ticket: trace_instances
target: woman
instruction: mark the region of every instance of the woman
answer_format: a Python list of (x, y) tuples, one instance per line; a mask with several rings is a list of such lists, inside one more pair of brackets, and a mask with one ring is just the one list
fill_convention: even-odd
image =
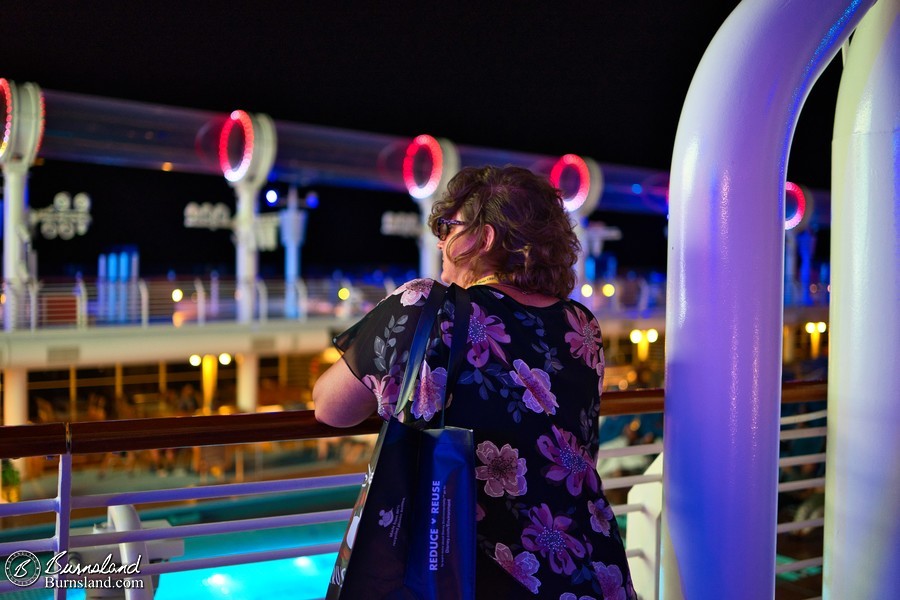
[[(453, 300), (446, 300), (433, 329), (417, 393), (399, 418), (432, 420), (439, 411), (444, 388), (450, 388), (444, 424), (473, 429), (476, 447), (478, 543), (476, 592), (480, 598), (628, 599), (635, 598), (621, 537), (596, 471), (597, 431), (604, 362), (600, 329), (589, 309), (567, 298), (576, 282), (573, 270), (579, 246), (558, 191), (543, 178), (519, 167), (466, 168), (450, 181), (446, 195), (434, 205), (429, 221), (443, 255), (442, 280), (467, 289), (472, 306), (464, 363), (455, 382), (447, 382), (446, 369), (453, 326)], [(418, 278), (403, 285), (335, 341), (345, 355), (319, 378), (313, 391), (317, 420), (335, 426), (352, 426), (377, 411), (385, 419), (392, 417), (415, 324), (427, 295), (443, 292), (438, 282)]]

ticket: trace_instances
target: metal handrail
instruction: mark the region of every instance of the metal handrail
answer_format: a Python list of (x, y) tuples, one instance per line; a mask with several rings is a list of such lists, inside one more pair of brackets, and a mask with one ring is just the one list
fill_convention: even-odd
[[(376, 415), (351, 428), (336, 428), (317, 422), (311, 410), (283, 412), (160, 418), (5, 426), (0, 444), (0, 458), (62, 454), (67, 452), (77, 454), (154, 449), (162, 447), (185, 447), (248, 443), (266, 441), (312, 439), (326, 437), (377, 433), (383, 421)], [(605, 416), (657, 413), (664, 410), (664, 390), (660, 388), (605, 392), (600, 413)], [(789, 382), (783, 385), (782, 403), (791, 403), (825, 399), (827, 382)], [(815, 431), (811, 428), (800, 432), (807, 434)]]

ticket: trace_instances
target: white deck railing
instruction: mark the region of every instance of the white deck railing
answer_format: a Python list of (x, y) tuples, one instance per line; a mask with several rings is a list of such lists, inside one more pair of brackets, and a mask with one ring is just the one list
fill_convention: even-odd
[[(142, 528), (133, 507), (157, 503), (194, 502), (216, 498), (257, 497), (294, 491), (332, 489), (361, 484), (363, 473), (315, 477), (306, 477), (158, 490), (79, 495), (72, 492), (72, 455), (157, 448), (164, 439), (166, 446), (200, 446), (356, 435), (377, 431), (379, 421), (372, 419), (350, 430), (338, 430), (316, 423), (310, 411), (278, 413), (81, 423), (30, 426), (8, 427), (0, 447), (0, 456), (60, 453), (57, 496), (0, 505), (0, 519), (54, 512), (56, 525), (52, 537), (0, 543), (0, 559), (23, 549), (34, 553), (67, 551), (95, 557), (101, 548), (118, 548), (119, 563), (139, 554), (145, 557), (138, 577), (142, 587), (125, 590), (128, 598), (151, 598), (156, 576), (175, 572), (337, 552), (339, 541), (225, 555), (177, 560), (179, 544), (193, 537), (313, 524), (347, 522), (350, 508), (193, 524)], [(600, 460), (627, 457), (648, 457), (651, 466), (645, 473), (604, 478), (605, 491), (629, 489), (626, 502), (613, 505), (614, 514), (626, 516), (626, 548), (636, 588), (645, 600), (659, 597), (659, 566), (662, 502), (662, 446), (661, 442), (601, 450)], [(604, 414), (635, 414), (661, 412), (661, 392), (611, 392), (606, 399)], [(115, 525), (115, 531), (85, 534), (71, 532), (71, 512), (76, 509), (107, 508), (107, 520)], [(815, 517), (778, 524), (778, 535), (822, 527), (822, 518)], [(776, 566), (777, 574), (821, 567), (821, 555)], [(779, 493), (822, 487), (825, 481), (821, 476), (779, 484)], [(781, 458), (780, 468), (822, 464), (824, 453)], [(825, 435), (825, 427), (802, 427), (783, 431), (782, 440), (794, 440)], [(796, 392), (785, 389), (785, 395), (811, 401), (811, 394), (824, 398), (824, 384), (804, 385)], [(783, 425), (802, 425), (824, 417), (821, 412), (784, 418)], [(22, 589), (6, 581), (0, 583), (0, 594)], [(66, 588), (54, 589), (55, 598), (66, 598)], [(56, 450), (62, 444), (67, 450), (64, 454)]]
[[(6, 330), (127, 325), (166, 325), (237, 320), (236, 296), (237, 286), (234, 279), (212, 278), (137, 279), (120, 281), (78, 279), (68, 282), (32, 282), (19, 288), (6, 283), (0, 296), (0, 316)], [(253, 287), (255, 312), (253, 318), (262, 321), (282, 318), (303, 320), (310, 317), (325, 316), (346, 318), (362, 316), (394, 289), (394, 282), (386, 280), (382, 283), (328, 279), (305, 279), (288, 286), (284, 280), (260, 280)], [(626, 318), (661, 317), (664, 304), (661, 284), (654, 284), (653, 302), (642, 295), (636, 303), (624, 302), (618, 294), (609, 299), (598, 293), (589, 298), (580, 298), (604, 321)], [(827, 305), (818, 300), (808, 308), (827, 311)], [(337, 293), (344, 287), (349, 293), (344, 300)]]
[[(238, 286), (234, 280), (192, 278), (188, 279), (136, 279), (127, 281), (77, 280), (70, 283), (33, 282), (21, 289), (5, 284), (0, 301), (0, 314), (7, 330), (58, 328), (77, 328), (139, 324), (143, 326), (232, 321), (237, 319), (236, 295)], [(252, 287), (254, 295), (254, 319), (263, 322), (271, 318), (305, 319), (318, 316), (360, 317), (392, 290), (393, 283), (377, 284), (338, 282), (329, 279), (298, 281), (289, 290), (283, 280), (264, 281), (260, 279)], [(350, 294), (342, 300), (337, 293), (345, 286)]]

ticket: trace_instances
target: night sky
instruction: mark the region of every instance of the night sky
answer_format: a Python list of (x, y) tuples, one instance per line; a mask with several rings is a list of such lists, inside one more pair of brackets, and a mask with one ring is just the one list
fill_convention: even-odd
[[(0, 9), (0, 76), (18, 82), (33, 81), (43, 88), (217, 111), (244, 110), (267, 113), (275, 119), (400, 135), (428, 133), (464, 144), (556, 155), (573, 152), (606, 162), (668, 170), (681, 107), (694, 71), (710, 41), (737, 1), (465, 2), (461, 3), (279, 2), (59, 2), (23, 0), (3, 3)], [(140, 248), (143, 275), (163, 274), (171, 269), (188, 274), (233, 270), (234, 252), (229, 233), (184, 229), (181, 214), (188, 201), (234, 203), (232, 192), (221, 178), (48, 161), (31, 172), (30, 205), (37, 208), (49, 205), (56, 191), (88, 192), (93, 198), (93, 223), (86, 236), (66, 242), (36, 237), (41, 276), (96, 273), (96, 255), (130, 243)], [(413, 268), (417, 263), (414, 241), (379, 236), (380, 214), (386, 210), (415, 210), (406, 195), (358, 190), (317, 188), (321, 206), (310, 214), (303, 263), (309, 273), (380, 268), (392, 264)], [(814, 188), (829, 188), (830, 143), (840, 67), (838, 58), (814, 87), (802, 112), (792, 148), (787, 178)], [(624, 240), (607, 244), (623, 268), (665, 268), (665, 218), (600, 213), (594, 216), (623, 229)], [(282, 254), (278, 251), (261, 255), (261, 273), (278, 275)]]

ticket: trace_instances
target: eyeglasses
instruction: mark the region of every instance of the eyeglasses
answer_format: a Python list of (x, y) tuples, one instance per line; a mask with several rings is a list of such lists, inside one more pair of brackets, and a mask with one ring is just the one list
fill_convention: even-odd
[(439, 218), (437, 222), (437, 233), (439, 240), (444, 241), (450, 233), (452, 227), (458, 225), (462, 226), (466, 225), (466, 222), (452, 219)]

